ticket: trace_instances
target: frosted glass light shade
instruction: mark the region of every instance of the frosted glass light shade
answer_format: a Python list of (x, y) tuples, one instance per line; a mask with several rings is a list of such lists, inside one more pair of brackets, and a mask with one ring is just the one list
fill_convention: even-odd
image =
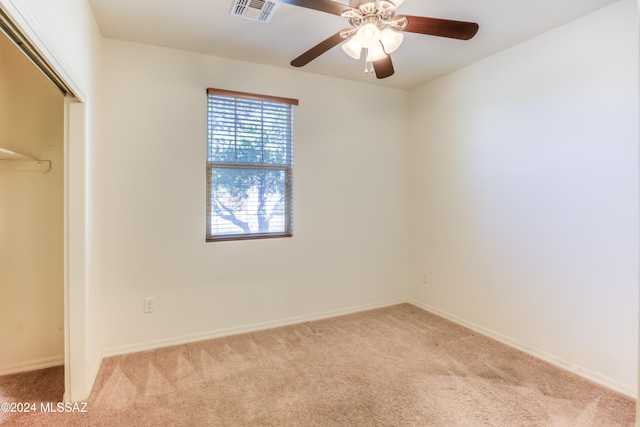
[(368, 62), (372, 62), (380, 60), (385, 58), (387, 55), (384, 50), (381, 44), (377, 42), (377, 44), (367, 50), (367, 54), (366, 61)]
[(380, 37), (380, 41), (382, 44), (386, 53), (389, 54), (396, 50), (399, 47), (403, 40), (404, 35), (389, 28), (385, 28), (381, 33)]
[(348, 41), (342, 44), (341, 46), (344, 52), (351, 57), (355, 59), (360, 59), (362, 49), (362, 45), (359, 42), (356, 37), (351, 37)]
[(357, 32), (356, 37), (360, 43), (361, 46), (365, 48), (371, 48), (375, 46), (379, 42), (380, 38), (380, 30), (373, 24), (369, 23), (362, 26)]

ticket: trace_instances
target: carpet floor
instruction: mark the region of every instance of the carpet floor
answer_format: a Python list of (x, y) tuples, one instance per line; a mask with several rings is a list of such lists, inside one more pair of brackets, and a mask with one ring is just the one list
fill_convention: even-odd
[(104, 359), (87, 406), (68, 409), (87, 412), (48, 412), (40, 410), (43, 402), (59, 402), (62, 398), (62, 368), (0, 377), (0, 401), (37, 403), (37, 411), (30, 413), (0, 412), (0, 423), (12, 426), (403, 426), (632, 426), (635, 422), (635, 400), (600, 386), (409, 304), (400, 305), (329, 319)]

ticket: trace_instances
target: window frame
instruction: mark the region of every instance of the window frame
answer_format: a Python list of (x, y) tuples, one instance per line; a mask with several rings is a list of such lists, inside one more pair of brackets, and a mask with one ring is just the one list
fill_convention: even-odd
[[(288, 152), (289, 161), (283, 164), (233, 162), (216, 162), (211, 160), (210, 124), (209, 99), (211, 95), (228, 98), (262, 102), (285, 104), (296, 107), (300, 102), (296, 99), (249, 93), (212, 88), (207, 88), (207, 157), (206, 161), (207, 167), (206, 177), (207, 181), (206, 186), (206, 242), (264, 239), (293, 237), (293, 151), (294, 146), (293, 135), (293, 109), (291, 109), (291, 125)], [(213, 190), (212, 182), (213, 170), (223, 168), (235, 169), (283, 171), (285, 176), (284, 231), (280, 232), (260, 232), (212, 235), (212, 213)]]

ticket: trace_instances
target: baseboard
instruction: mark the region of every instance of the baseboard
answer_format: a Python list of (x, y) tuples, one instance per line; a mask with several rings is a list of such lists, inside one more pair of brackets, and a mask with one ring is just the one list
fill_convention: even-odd
[(286, 326), (312, 321), (356, 313), (369, 310), (386, 307), (408, 302), (404, 299), (357, 306), (320, 312), (314, 314), (297, 316), (271, 321), (255, 323), (241, 326), (210, 331), (165, 339), (147, 341), (130, 345), (120, 346), (105, 349), (103, 352), (104, 357), (108, 357), (125, 354), (151, 350), (160, 348), (229, 336)]
[(42, 369), (64, 365), (64, 359), (63, 355), (58, 357), (51, 357), (31, 360), (6, 364), (0, 366), (0, 376), (32, 371)]
[(524, 352), (532, 356), (587, 379), (593, 382), (637, 400), (638, 394), (636, 390), (609, 377), (592, 371), (560, 358), (540, 350), (528, 346), (501, 334), (449, 313), (415, 300), (410, 300), (409, 303), (446, 319), (468, 328), (483, 335)]

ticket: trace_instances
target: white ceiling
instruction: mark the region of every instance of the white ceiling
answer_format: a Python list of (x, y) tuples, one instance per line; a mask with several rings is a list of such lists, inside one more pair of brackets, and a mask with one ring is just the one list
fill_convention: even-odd
[[(349, 25), (346, 19), (335, 15), (281, 3), (270, 22), (265, 24), (229, 15), (234, 0), (89, 0), (103, 36), (207, 54), (290, 69), (290, 61), (318, 43)], [(475, 22), (479, 23), (479, 31), (473, 39), (465, 41), (408, 33), (399, 49), (392, 54), (396, 74), (386, 79), (378, 80), (373, 76), (364, 74), (364, 62), (351, 59), (337, 46), (298, 70), (403, 89), (410, 89), (437, 77), (472, 63), (614, 2), (614, 0), (405, 0), (396, 13)]]

